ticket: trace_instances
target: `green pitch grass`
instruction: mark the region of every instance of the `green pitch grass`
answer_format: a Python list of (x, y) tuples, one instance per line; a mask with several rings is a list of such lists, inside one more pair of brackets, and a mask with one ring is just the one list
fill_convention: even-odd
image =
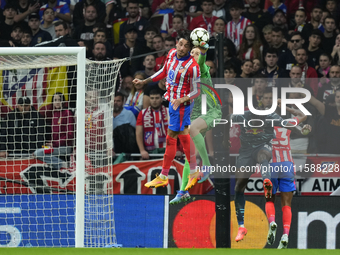
[(0, 254), (9, 255), (164, 255), (162, 254), (171, 255), (227, 255), (272, 255), (275, 251), (275, 255), (279, 254), (298, 255), (320, 255), (321, 252), (322, 255), (335, 254), (339, 254), (339, 250), (311, 249), (305, 250), (291, 249), (283, 250), (263, 249), (254, 250), (252, 249), (243, 250), (229, 249), (181, 249), (171, 248), (167, 249), (143, 248), (90, 248), (86, 249), (76, 248), (0, 248)]

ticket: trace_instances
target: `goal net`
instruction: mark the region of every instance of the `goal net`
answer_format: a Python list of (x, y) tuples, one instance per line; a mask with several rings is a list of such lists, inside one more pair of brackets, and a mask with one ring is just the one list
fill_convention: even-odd
[(113, 109), (116, 84), (121, 84), (118, 77), (120, 66), (126, 59), (98, 62), (85, 59), (85, 49), (80, 48), (55, 48), (13, 49), (0, 49), (1, 146), (0, 151), (0, 247), (36, 246), (55, 247), (110, 247), (117, 246), (115, 227), (112, 178), (113, 166), (112, 154), (113, 148)]

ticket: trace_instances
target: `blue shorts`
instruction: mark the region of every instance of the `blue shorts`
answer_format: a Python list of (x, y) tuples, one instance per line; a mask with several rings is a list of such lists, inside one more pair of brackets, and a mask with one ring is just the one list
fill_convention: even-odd
[(169, 109), (169, 124), (168, 128), (173, 131), (183, 131), (185, 127), (185, 126), (189, 126), (191, 124), (190, 120), (191, 106), (190, 104), (185, 105), (181, 104), (177, 109), (176, 112), (170, 102)]
[(294, 171), (294, 165), (292, 162), (286, 161), (285, 162), (271, 163), (269, 164), (272, 168), (271, 176), (271, 180), (273, 185), (273, 189), (272, 193), (275, 194), (278, 189), (281, 192), (291, 192), (296, 190), (296, 188), (294, 176), (295, 176)]

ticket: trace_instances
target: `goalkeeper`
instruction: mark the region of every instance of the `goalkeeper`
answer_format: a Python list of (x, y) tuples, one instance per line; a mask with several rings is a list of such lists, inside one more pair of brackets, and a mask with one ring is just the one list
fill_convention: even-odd
[[(188, 190), (194, 186), (197, 182), (201, 183), (208, 179), (209, 175), (208, 167), (210, 166), (210, 163), (204, 139), (205, 133), (213, 127), (214, 119), (221, 119), (222, 114), (221, 107), (218, 103), (214, 95), (214, 92), (209, 89), (205, 84), (212, 86), (211, 77), (209, 71), (209, 67), (205, 64), (206, 60), (206, 53), (209, 47), (208, 43), (202, 42), (201, 43), (200, 47), (196, 47), (192, 49), (191, 54), (199, 65), (201, 74), (201, 80), (200, 87), (201, 95), (206, 94), (207, 104), (207, 113), (202, 116), (201, 109), (202, 102), (200, 96), (195, 99), (193, 109), (191, 115), (190, 135), (202, 160), (202, 169), (206, 169), (204, 172), (196, 171), (196, 169), (191, 169), (187, 159), (186, 158), (182, 176), (182, 183), (180, 191), (177, 191), (176, 197), (170, 201), (170, 204), (174, 204), (189, 200), (190, 196)], [(195, 154), (195, 148), (190, 148), (190, 154)]]

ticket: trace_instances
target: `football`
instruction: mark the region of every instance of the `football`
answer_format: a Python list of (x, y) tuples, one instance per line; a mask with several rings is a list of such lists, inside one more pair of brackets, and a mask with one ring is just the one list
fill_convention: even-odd
[(208, 31), (202, 28), (196, 28), (191, 32), (190, 37), (192, 41), (193, 45), (198, 46), (200, 46), (200, 44), (202, 41), (208, 43), (210, 38)]

